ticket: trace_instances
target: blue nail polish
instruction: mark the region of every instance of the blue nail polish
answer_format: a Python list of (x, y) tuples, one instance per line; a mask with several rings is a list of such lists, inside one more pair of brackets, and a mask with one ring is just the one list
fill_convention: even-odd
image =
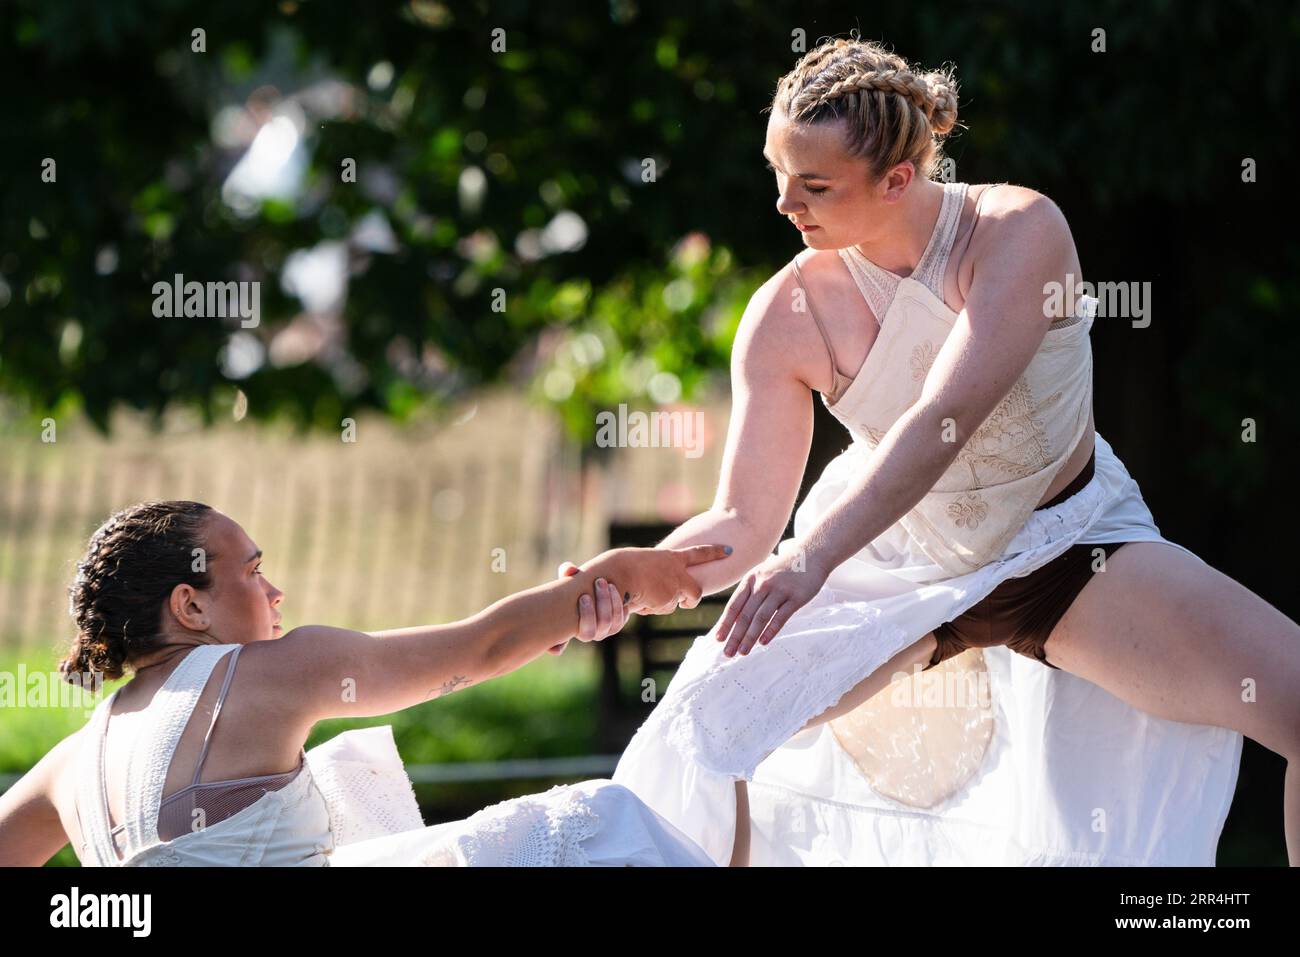
[(733, 548), (730, 546), (725, 546), (724, 549), (725, 553), (729, 555), (733, 553)]

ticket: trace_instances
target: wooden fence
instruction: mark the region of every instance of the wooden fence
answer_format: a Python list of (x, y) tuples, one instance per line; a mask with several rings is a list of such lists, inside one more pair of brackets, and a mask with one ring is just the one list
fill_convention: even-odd
[(156, 434), (127, 419), (107, 441), (82, 422), (58, 422), (55, 442), (43, 442), (36, 429), (22, 435), (10, 422), (0, 434), (0, 648), (62, 647), (72, 636), (66, 593), (89, 535), (113, 510), (136, 501), (185, 497), (205, 501), (235, 518), (265, 552), (264, 573), (287, 594), (282, 608), (287, 628), (312, 621), (373, 630), (462, 618), (515, 591), (551, 578), (561, 560), (583, 561), (607, 547), (611, 521), (680, 521), (712, 502), (728, 413), (725, 401), (702, 405), (708, 439), (699, 457), (688, 457), (681, 448), (620, 448), (604, 463), (584, 462), (576, 445), (564, 436), (554, 415), (502, 389), (475, 397), (443, 424), (403, 429), (379, 419), (360, 419), (352, 443), (335, 436), (296, 436), (279, 429), (243, 422), (208, 428), (175, 422)]

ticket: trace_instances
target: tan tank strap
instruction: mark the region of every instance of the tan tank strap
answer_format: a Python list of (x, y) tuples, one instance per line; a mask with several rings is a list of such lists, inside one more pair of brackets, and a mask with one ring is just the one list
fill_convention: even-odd
[(797, 256), (792, 262), (797, 286), (804, 292), (804, 304), (811, 315), (826, 346), (831, 367), (833, 388), (829, 398), (831, 402), (837, 401), (844, 389), (852, 379), (840, 372), (834, 348), (822, 322), (813, 306), (808, 288), (803, 279)]

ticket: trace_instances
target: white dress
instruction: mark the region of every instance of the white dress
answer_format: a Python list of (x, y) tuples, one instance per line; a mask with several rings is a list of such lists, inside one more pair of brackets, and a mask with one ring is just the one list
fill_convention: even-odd
[(240, 645), (199, 645), (183, 659), (142, 714), (146, 722), (128, 760), (121, 857), (109, 826), (103, 743), (114, 695), (99, 703), (88, 724), (79, 760), (76, 807), (82, 835), (79, 857), (85, 866), (712, 866), (704, 852), (623, 787), (607, 780), (588, 781), (498, 803), (464, 820), (426, 827), (388, 725), (344, 732), (305, 753), (300, 772), (285, 787), (268, 792), (230, 817), (165, 842), (158, 838), (158, 812), (171, 755), (217, 662)]
[[(712, 630), (695, 641), (658, 705), (623, 753), (614, 776), (701, 846), (720, 866), (730, 859), (735, 825), (734, 780), (750, 780), (751, 864), (943, 864), (1214, 865), (1216, 845), (1235, 790), (1243, 736), (1229, 729), (1164, 720), (1139, 711), (1085, 680), (998, 647), (962, 652), (984, 661), (991, 702), (969, 697), (970, 707), (956, 710), (961, 740), (949, 765), (926, 763), (926, 728), (897, 727), (896, 742), (879, 741), (873, 751), (850, 754), (854, 722), (841, 720), (798, 731), (860, 680), (939, 624), (975, 603), (999, 582), (1076, 542), (1163, 541), (1132, 479), (1101, 436), (1096, 436), (1096, 474), (1088, 486), (1056, 507), (1035, 512), (1001, 559), (969, 575), (945, 580), (896, 526), (875, 544), (894, 548), (901, 564), (886, 571), (857, 556), (835, 570), (818, 597), (796, 613), (771, 643), (728, 660)], [(853, 477), (853, 449), (831, 462), (796, 514), (795, 534), (803, 534)], [(944, 665), (890, 686), (907, 690), (903, 700), (869, 702), (857, 709), (906, 707)], [(937, 772), (953, 784), (915, 801)], [(928, 572), (934, 583), (915, 585)]]
[[(734, 781), (750, 780), (751, 864), (1010, 864), (1211, 865), (1236, 784), (1243, 736), (1228, 729), (1163, 720), (1139, 711), (1087, 681), (1001, 647), (968, 650), (921, 674), (905, 675), (849, 714), (801, 732), (802, 727), (901, 651), (976, 604), (1005, 579), (1028, 574), (1077, 543), (1165, 542), (1129, 473), (1100, 433), (1095, 435), (1095, 475), (1081, 491), (1050, 508), (1036, 509), (1044, 469), (1060, 467), (1091, 401), (1090, 330), (1097, 300), (1086, 297), (1077, 316), (1054, 323), (1028, 372), (922, 504), (834, 570), (817, 596), (792, 616), (775, 639), (745, 655), (726, 659), (712, 629), (693, 643), (664, 695), (623, 753), (612, 780), (624, 784), (707, 851), (718, 865), (731, 858), (736, 817)], [(829, 464), (795, 512), (795, 536), (777, 549), (789, 550), (855, 481), (885, 430), (913, 399), (945, 334), (957, 318), (937, 295), (967, 184), (946, 184), (943, 209), (914, 279), (893, 277), (841, 250), (882, 329), (859, 374), (830, 409), (852, 433), (853, 443)], [(965, 502), (974, 502), (981, 520), (1028, 516), (1001, 539), (963, 522)], [(1014, 481), (962, 487), (961, 480), (1001, 467)]]

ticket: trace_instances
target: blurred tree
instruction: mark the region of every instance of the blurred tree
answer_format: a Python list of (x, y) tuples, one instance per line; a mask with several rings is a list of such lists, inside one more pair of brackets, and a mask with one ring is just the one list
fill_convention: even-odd
[[(1152, 376), (1175, 387), (1167, 367), (1211, 336), (1221, 310), (1268, 312), (1254, 291), (1260, 273), (1277, 275), (1296, 241), (1282, 226), (1250, 236), (1245, 225), (1282, 179), (1299, 18), (1294, 5), (1183, 3), (1044, 6), (1027, 2), (945, 11), (916, 6), (881, 10), (873, 21), (811, 15), (796, 5), (700, 2), (678, 10), (617, 0), (604, 6), (553, 3), (349, 5), (310, 2), (202, 4), (196, 0), (120, 0), (112, 4), (19, 0), (3, 22), (0, 79), (15, 92), (0, 122), (0, 392), (23, 397), (35, 413), (79, 405), (103, 427), (116, 403), (157, 411), (178, 400), (220, 415), (239, 386), (254, 417), (281, 414), (335, 428), (340, 416), (368, 406), (399, 415), (515, 368), (544, 377), (536, 392), (566, 407), (566, 419), (590, 442), (593, 402), (645, 399), (655, 372), (659, 394), (690, 396), (709, 371), (725, 371), (729, 340), (748, 293), (800, 246), (779, 214), (759, 156), (772, 88), (800, 53), (791, 46), (857, 27), (927, 65), (956, 60), (969, 135), (951, 145), (962, 179), (1023, 181), (1052, 196), (1069, 215), (1090, 276), (1154, 277), (1165, 310), (1198, 305)], [(154, 317), (154, 285), (178, 274), (197, 282), (259, 281), (261, 323), (248, 331), (235, 320)], [(1212, 249), (1226, 280), (1188, 294), (1193, 249)], [(708, 263), (681, 271), (670, 250), (689, 232), (709, 243)], [(586, 364), (595, 334), (611, 366)], [(1240, 182), (1244, 157), (1260, 166), (1259, 183)], [(1120, 225), (1139, 217), (1158, 234)], [(57, 181), (44, 181), (46, 158), (56, 163)]]
[[(401, 418), (477, 383), (524, 375), (590, 445), (597, 408), (688, 399), (712, 374), (725, 374), (729, 344), (748, 294), (801, 246), (780, 215), (760, 155), (771, 91), (805, 46), (856, 27), (925, 65), (956, 61), (967, 133), (948, 146), (962, 180), (1025, 182), (1052, 197), (1069, 217), (1088, 278), (1151, 282), (1157, 318), (1149, 330), (1102, 323), (1096, 332), (1099, 422), (1143, 466), (1164, 477), (1149, 436), (1208, 436), (1198, 468), (1221, 494), (1257, 496), (1279, 453), (1299, 437), (1285, 396), (1266, 387), (1297, 335), (1281, 318), (1294, 302), (1297, 241), (1282, 210), (1299, 17), (1295, 4), (1180, 2), (1043, 5), (1021, 1), (945, 11), (914, 5), (876, 10), (872, 22), (753, 2), (664, 5), (545, 3), (360, 5), (239, 0), (215, 8), (192, 0), (121, 0), (112, 4), (18, 0), (0, 29), (0, 78), (13, 95), (0, 123), (0, 394), (20, 397), (31, 415), (80, 406), (103, 427), (117, 403), (157, 412), (178, 401), (221, 415), (241, 388), (254, 418), (281, 414), (336, 429), (339, 417), (369, 406)], [(250, 330), (233, 320), (154, 317), (154, 285), (179, 275), (194, 282), (259, 281), (261, 322)], [(1243, 453), (1235, 434), (1250, 415), (1274, 441)]]
[[(111, 5), (21, 3), (5, 34), (4, 81), (28, 92), (3, 119), (3, 230), (0, 388), (43, 411), (79, 405), (104, 428), (116, 403), (159, 412), (175, 401), (196, 403), (209, 418), (229, 406), (237, 383), (253, 416), (289, 415), (336, 428), (339, 416), (367, 405), (405, 416), (424, 402), (496, 377), (551, 324), (573, 323), (588, 297), (610, 302), (605, 286), (652, 298), (645, 277), (670, 267), (662, 252), (698, 223), (663, 181), (702, 98), (703, 55), (677, 58), (684, 21), (664, 23), (660, 43), (647, 45), (638, 23), (593, 24), (584, 11), (516, 9), (467, 18), (437, 3), (339, 11), (323, 3), (282, 4), (268, 16), (263, 5), (128, 1)], [(688, 307), (657, 308), (650, 362), (690, 387), (708, 370), (724, 367), (732, 327), (718, 326), (703, 347), (697, 321), (705, 303), (734, 318), (757, 277), (741, 277), (730, 255), (693, 275)], [(261, 322), (245, 331), (236, 319), (154, 316), (155, 285), (180, 274), (185, 282), (258, 281)], [(640, 348), (650, 340), (631, 315), (617, 329)], [(602, 70), (626, 78), (626, 84), (590, 83)], [(734, 101), (732, 84), (722, 83), (717, 98)], [(192, 49), (197, 28), (203, 29), (204, 52)]]

